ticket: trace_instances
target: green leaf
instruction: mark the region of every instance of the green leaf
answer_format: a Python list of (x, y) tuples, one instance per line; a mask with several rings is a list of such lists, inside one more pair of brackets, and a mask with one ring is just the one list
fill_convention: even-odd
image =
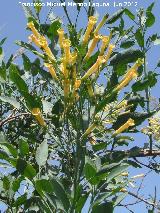
[(126, 170), (129, 166), (130, 165), (121, 165), (117, 167), (112, 170), (107, 177), (107, 183), (108, 183), (114, 178), (119, 175)]
[(122, 48), (126, 49), (133, 46), (135, 43), (135, 41), (133, 40), (126, 40), (122, 42), (120, 46)]
[(3, 102), (5, 102), (10, 104), (16, 108), (19, 109), (20, 108), (20, 104), (19, 101), (18, 103), (16, 99), (12, 97), (0, 96), (0, 100)]
[(142, 34), (141, 29), (138, 29), (135, 34), (135, 39), (136, 37), (137, 42), (141, 48), (142, 47), (144, 46), (144, 38)]
[(25, 195), (22, 195), (16, 199), (16, 200), (13, 205), (14, 206), (18, 207), (25, 203), (26, 203), (27, 199), (27, 193), (23, 194)]
[(64, 189), (60, 183), (60, 182), (54, 179), (52, 179), (51, 182), (54, 192), (57, 197), (62, 203), (64, 207), (64, 209), (67, 211), (68, 210), (70, 205), (69, 200), (66, 193)]
[(130, 48), (130, 49), (125, 50), (118, 53), (113, 56), (110, 61), (110, 65), (115, 65), (120, 63), (121, 65), (122, 63), (125, 64), (132, 63), (136, 61), (137, 61), (138, 58), (142, 58), (143, 57), (143, 53), (139, 50), (138, 49), (134, 49)]
[(122, 15), (125, 11), (125, 9), (121, 9), (119, 10), (110, 17), (108, 19), (106, 23), (109, 24), (111, 24), (117, 21)]
[(48, 158), (48, 147), (47, 140), (44, 140), (39, 146), (36, 151), (36, 161), (39, 166), (41, 166), (45, 165)]
[(155, 15), (154, 17), (153, 13), (149, 12), (146, 12), (147, 17), (145, 25), (147, 26), (145, 27), (152, 27), (154, 25), (155, 21)]
[(22, 4), (22, 7), (24, 11), (24, 13), (27, 19), (31, 18), (35, 18), (31, 9), (29, 6), (26, 6)]
[(156, 78), (158, 74), (154, 73), (150, 71), (149, 73), (148, 71), (148, 74), (144, 79), (143, 81), (138, 81), (134, 84), (132, 86), (132, 91), (136, 92), (138, 91), (142, 91), (149, 87), (151, 88), (151, 87), (155, 86), (155, 85), (157, 82), (157, 78)]
[(84, 169), (84, 173), (87, 180), (90, 181), (91, 178), (95, 177), (97, 171), (96, 170), (94, 166), (88, 163), (86, 163)]
[(0, 143), (0, 147), (9, 154), (9, 153), (14, 157), (16, 158), (18, 154), (17, 149), (14, 148), (14, 146), (8, 143)]
[(118, 196), (114, 202), (114, 207), (121, 203), (125, 198), (128, 194), (129, 193), (122, 193), (122, 194)]
[(31, 63), (29, 58), (24, 54), (22, 54), (23, 61), (24, 69), (24, 70), (29, 71), (31, 68)]
[(147, 9), (146, 11), (148, 12), (152, 12), (153, 8), (155, 4), (155, 2), (151, 3), (151, 4)]
[(16, 84), (17, 88), (22, 95), (25, 96), (26, 94), (27, 92), (28, 94), (28, 87), (27, 85), (21, 77), (19, 73), (19, 70), (17, 66), (13, 64), (12, 63), (9, 69), (10, 69), (10, 79)]
[(36, 183), (36, 189), (39, 193), (39, 194), (43, 195), (43, 192), (45, 192), (53, 194), (54, 193), (54, 189), (50, 180), (42, 179), (41, 180), (37, 180)]
[(33, 167), (33, 166), (26, 162), (26, 161), (19, 158), (17, 161), (16, 168), (21, 174), (30, 179), (34, 178), (36, 175), (36, 171)]
[(18, 177), (16, 180), (13, 181), (12, 185), (12, 189), (14, 192), (18, 192), (17, 191), (20, 187), (21, 182), (24, 180), (23, 176)]
[(135, 16), (131, 11), (126, 8), (125, 9), (125, 13), (130, 19), (135, 20)]
[(95, 152), (105, 149), (107, 147), (107, 143), (103, 142), (99, 143), (98, 143), (93, 146), (92, 147)]
[(82, 209), (84, 206), (87, 200), (88, 196), (88, 194), (84, 194), (86, 195), (82, 195), (78, 201), (76, 205), (76, 212), (81, 213)]
[(0, 46), (2, 46), (6, 40), (7, 38), (6, 37), (4, 38), (0, 41)]
[(27, 141), (21, 140), (19, 142), (19, 149), (21, 156), (24, 156), (28, 154), (29, 152), (29, 146)]
[(92, 213), (113, 213), (114, 208), (113, 207), (113, 203), (109, 202), (104, 202), (106, 203), (103, 203), (99, 205), (94, 206), (92, 210)]
[(1, 79), (6, 80), (6, 69), (7, 69), (4, 63), (2, 61), (2, 66), (0, 66), (0, 78), (3, 78)]

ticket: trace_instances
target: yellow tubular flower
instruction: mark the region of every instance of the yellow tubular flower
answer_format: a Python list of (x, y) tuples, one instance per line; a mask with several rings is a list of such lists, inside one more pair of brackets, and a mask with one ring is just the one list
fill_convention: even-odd
[(130, 118), (128, 121), (117, 130), (115, 131), (116, 132), (112, 135), (115, 136), (121, 133), (130, 127), (135, 125), (134, 120)]
[(74, 87), (74, 89), (76, 92), (79, 88), (81, 84), (81, 80), (76, 79)]
[(57, 32), (59, 36), (59, 44), (62, 50), (63, 46), (63, 40), (65, 39), (64, 36), (64, 30), (61, 28), (57, 30)]
[(42, 117), (41, 113), (39, 108), (34, 108), (31, 110), (32, 116), (33, 114), (41, 126), (46, 126), (46, 124), (43, 118)]
[(109, 15), (107, 14), (106, 14), (96, 28), (94, 32), (94, 34), (97, 34), (99, 31), (103, 26), (106, 22), (107, 19)]
[(87, 84), (88, 93), (91, 98), (95, 96), (94, 95), (93, 89), (91, 84)]
[(72, 54), (71, 52), (71, 58), (70, 59), (72, 64), (75, 64), (77, 60), (77, 52), (73, 52)]
[(115, 48), (115, 45), (113, 44), (109, 44), (107, 55), (105, 57), (105, 63), (107, 63), (112, 53), (114, 48)]
[(33, 21), (32, 21), (28, 23), (27, 26), (30, 30), (31, 28), (31, 30), (37, 39), (41, 36), (40, 34), (35, 27)]
[(83, 44), (86, 44), (88, 41), (90, 37), (90, 35), (94, 27), (97, 22), (97, 18), (93, 16), (90, 16), (89, 19), (88, 25), (86, 31), (84, 35), (83, 42)]
[(138, 59), (136, 63), (130, 68), (120, 83), (116, 88), (116, 91), (118, 91), (125, 87), (132, 79), (137, 77), (138, 76), (138, 72), (137, 71), (139, 66), (140, 66), (145, 62), (141, 59)]
[(55, 71), (54, 67), (50, 64), (48, 63), (44, 63), (44, 65), (47, 69), (48, 68), (49, 71), (53, 78), (54, 78), (57, 82), (58, 78)]
[(100, 51), (100, 55), (103, 55), (105, 50), (108, 46), (110, 39), (109, 41), (109, 36), (103, 36), (102, 39), (102, 43)]
[(40, 45), (43, 49), (44, 51), (51, 61), (55, 61), (56, 60), (51, 50), (48, 45), (47, 39), (43, 36), (42, 35), (39, 39), (40, 41)]
[(66, 62), (69, 63), (70, 61), (71, 54), (70, 51), (71, 41), (69, 39), (65, 39), (63, 42), (63, 47), (65, 55)]
[(101, 38), (101, 35), (94, 35), (94, 37), (92, 41), (91, 46), (90, 46), (86, 55), (84, 59), (85, 60), (86, 60), (90, 57), (96, 46), (98, 42)]
[(69, 73), (68, 72), (66, 59), (64, 57), (62, 60), (61, 69), (64, 76), (64, 78), (66, 78), (67, 80)]
[(36, 38), (35, 35), (31, 34), (33, 35), (31, 35), (28, 37), (29, 41), (33, 42), (36, 46), (40, 48), (41, 46), (39, 42), (39, 39)]
[(132, 73), (137, 73), (138, 68), (144, 63), (144, 60), (140, 58), (139, 58), (133, 66), (129, 69), (124, 77), (125, 78), (129, 76), (131, 72)]
[(82, 78), (81, 80), (85, 80), (86, 79), (95, 72), (97, 71), (102, 64), (103, 62), (104, 64), (105, 60), (103, 56), (98, 56), (98, 58), (96, 62), (87, 72)]

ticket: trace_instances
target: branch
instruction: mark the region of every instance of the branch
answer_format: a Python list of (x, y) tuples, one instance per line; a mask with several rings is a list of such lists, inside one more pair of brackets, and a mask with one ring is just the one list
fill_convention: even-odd
[(17, 119), (17, 118), (25, 115), (29, 115), (31, 113), (21, 113), (21, 114), (14, 116), (10, 116), (7, 118), (1, 121), (0, 122), (0, 128), (4, 125), (12, 121)]
[(111, 155), (115, 154), (113, 155), (124, 155), (122, 156), (132, 158), (143, 157), (153, 157), (160, 156), (160, 150), (158, 150), (156, 149), (151, 151), (150, 149), (143, 149), (137, 148), (136, 150), (130, 149), (132, 150), (107, 150), (106, 153)]
[(146, 203), (146, 204), (151, 206), (159, 210), (160, 210), (160, 209), (157, 203), (154, 203), (147, 200), (141, 197), (136, 194), (135, 194), (132, 192), (128, 191), (128, 194), (143, 202)]

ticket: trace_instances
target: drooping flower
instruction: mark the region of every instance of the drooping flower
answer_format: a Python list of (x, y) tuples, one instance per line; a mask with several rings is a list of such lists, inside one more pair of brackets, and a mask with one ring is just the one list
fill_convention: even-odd
[(40, 108), (33, 108), (31, 111), (32, 115), (34, 115), (36, 119), (39, 123), (41, 126), (46, 126), (46, 124), (41, 114)]
[(90, 16), (89, 19), (88, 25), (85, 33), (83, 39), (83, 44), (86, 44), (88, 41), (90, 37), (90, 35), (94, 27), (97, 22), (97, 18), (94, 16)]
[(138, 76), (138, 72), (137, 71), (140, 65), (141, 66), (143, 64), (143, 60), (139, 59), (138, 60), (128, 71), (124, 77), (121, 81), (119, 85), (115, 88), (115, 91), (119, 91), (125, 87), (130, 81)]
[(38, 40), (36, 36), (32, 34), (33, 35), (31, 35), (28, 37), (29, 41), (34, 43), (37, 47), (41, 48), (40, 42), (39, 39)]
[(34, 35), (37, 39), (41, 36), (37, 29), (35, 27), (33, 21), (32, 21), (28, 23), (27, 22), (27, 27), (32, 31)]
[(73, 52), (72, 54), (71, 52), (70, 60), (72, 65), (76, 63), (77, 59), (77, 52)]
[(87, 72), (82, 78), (81, 80), (85, 80), (86, 79), (95, 72), (96, 72), (103, 63), (105, 63), (105, 59), (104, 56), (98, 56), (98, 58), (96, 62)]
[(105, 50), (108, 46), (109, 42), (109, 36), (102, 36), (102, 44), (100, 50), (100, 55), (103, 55)]
[(107, 63), (112, 53), (114, 48), (115, 48), (115, 45), (113, 44), (109, 44), (108, 51), (105, 57), (105, 63)]
[(94, 37), (91, 43), (91, 46), (90, 46), (86, 55), (84, 59), (85, 60), (86, 60), (90, 57), (96, 46), (98, 42), (101, 38), (101, 35), (94, 35)]
[(63, 42), (63, 47), (65, 56), (64, 56), (67, 64), (68, 63), (70, 62), (71, 53), (70, 51), (71, 41), (69, 39), (65, 39)]
[(56, 61), (56, 60), (51, 50), (48, 45), (47, 39), (43, 36), (42, 35), (39, 39), (40, 41), (40, 45), (43, 49), (44, 51), (51, 61)]
[(52, 64), (46, 63), (44, 63), (44, 65), (47, 69), (48, 68), (49, 71), (53, 78), (54, 78), (57, 82), (58, 78), (56, 74), (56, 72)]
[(64, 34), (64, 30), (61, 28), (57, 30), (57, 32), (59, 36), (59, 43), (61, 50), (63, 47), (63, 40), (65, 39)]
[(135, 125), (135, 124), (134, 120), (130, 118), (131, 119), (127, 119), (129, 120), (124, 124), (118, 129), (117, 129), (113, 135), (114, 136), (115, 136), (121, 133), (130, 127)]

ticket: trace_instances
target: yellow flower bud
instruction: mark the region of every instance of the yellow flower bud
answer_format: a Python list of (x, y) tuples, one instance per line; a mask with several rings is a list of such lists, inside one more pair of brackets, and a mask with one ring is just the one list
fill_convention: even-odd
[(49, 71), (53, 78), (57, 81), (58, 80), (58, 76), (57, 78), (56, 72), (54, 68), (51, 64), (47, 63), (44, 63), (44, 65), (47, 69), (48, 68)]
[(31, 111), (31, 112), (35, 117), (41, 126), (46, 126), (46, 124), (43, 118), (42, 117), (41, 113), (39, 108), (33, 108)]
[(57, 32), (59, 36), (59, 44), (62, 49), (63, 47), (63, 40), (65, 39), (64, 36), (64, 30), (61, 28), (57, 30)]
[(94, 37), (92, 41), (91, 46), (90, 46), (86, 55), (84, 59), (85, 60), (86, 60), (90, 57), (96, 46), (98, 42), (101, 38), (101, 35), (94, 35)]
[(121, 176), (128, 177), (129, 173), (128, 175), (128, 172), (123, 172), (122, 174), (121, 172)]
[(40, 34), (35, 27), (33, 21), (32, 21), (28, 23), (27, 26), (30, 30), (31, 28), (31, 30), (36, 38), (38, 39), (41, 35)]
[(108, 46), (109, 42), (110, 41), (109, 36), (103, 36), (102, 39), (102, 43), (100, 51), (100, 55), (103, 55), (105, 50)]
[(87, 72), (82, 78), (81, 80), (85, 80), (86, 79), (91, 75), (98, 70), (101, 65), (105, 62), (105, 58), (102, 56), (98, 56), (98, 58), (96, 62)]
[(130, 118), (130, 119), (117, 130), (116, 129), (115, 133), (112, 135), (115, 136), (121, 133), (130, 127), (135, 125), (134, 120)]
[(123, 192), (126, 193), (127, 191), (127, 189), (123, 188), (119, 190), (121, 191), (119, 192)]
[(31, 34), (33, 35), (31, 35), (28, 37), (29, 41), (34, 43), (37, 47), (41, 48), (41, 46), (39, 42), (39, 39), (36, 38), (35, 35)]
[(104, 24), (105, 24), (107, 19), (109, 15), (107, 14), (106, 14), (96, 28), (94, 32), (94, 34), (97, 34)]
[(65, 55), (66, 62), (69, 63), (70, 62), (70, 58), (71, 54), (70, 51), (71, 41), (69, 39), (65, 39), (63, 42), (63, 47)]
[(83, 44), (86, 44), (88, 41), (90, 37), (90, 35), (94, 27), (97, 22), (97, 18), (93, 16), (90, 16), (89, 19), (88, 25), (86, 31), (84, 35), (83, 42)]

